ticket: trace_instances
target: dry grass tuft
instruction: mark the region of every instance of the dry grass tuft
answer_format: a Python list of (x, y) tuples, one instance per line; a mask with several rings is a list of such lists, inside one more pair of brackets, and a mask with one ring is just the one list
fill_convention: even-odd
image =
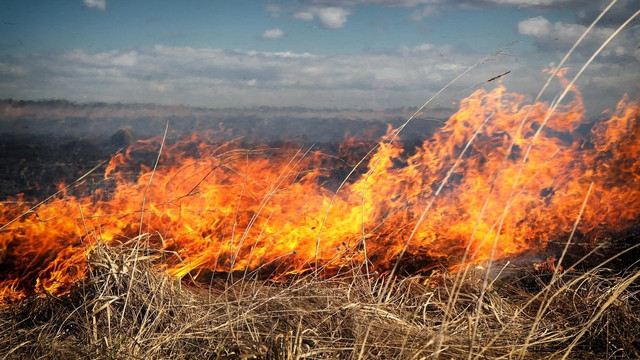
[[(383, 278), (369, 278), (355, 272), (349, 277), (322, 279), (312, 276), (281, 283), (267, 283), (248, 277), (235, 281), (227, 277), (213, 278), (206, 289), (197, 283), (185, 284), (167, 275), (153, 262), (163, 254), (151, 254), (145, 249), (136, 251), (125, 245), (121, 247), (98, 247), (90, 251), (88, 277), (64, 297), (33, 297), (0, 310), (0, 359), (294, 359), (474, 359), (522, 358), (526, 359), (561, 358), (570, 350), (566, 358), (632, 359), (640, 357), (640, 325), (637, 272), (617, 277), (605, 269), (583, 273), (563, 273), (549, 288), (548, 279), (538, 273), (515, 268), (507, 276), (494, 281), (484, 296), (480, 297), (484, 275), (483, 269), (473, 269), (463, 282), (449, 316), (444, 317), (448, 302), (452, 297), (454, 275), (437, 271), (427, 277), (394, 278), (382, 299)], [(541, 305), (545, 305), (543, 314), (532, 331), (534, 320)], [(440, 339), (440, 354), (433, 353)], [(472, 343), (473, 326), (478, 329)], [(145, 239), (133, 239), (138, 244)]]

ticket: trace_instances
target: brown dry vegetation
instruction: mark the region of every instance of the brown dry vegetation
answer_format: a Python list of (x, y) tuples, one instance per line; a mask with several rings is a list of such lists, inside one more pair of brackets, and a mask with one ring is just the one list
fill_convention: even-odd
[[(493, 265), (492, 271), (475, 267), (453, 273), (440, 269), (426, 276), (368, 276), (358, 267), (329, 278), (313, 273), (279, 282), (264, 281), (255, 272), (236, 277), (231, 274), (213, 275), (208, 283), (174, 279), (163, 271), (156, 261), (167, 255), (144, 246), (149, 234), (143, 234), (128, 243), (110, 247), (98, 246), (89, 252), (87, 276), (62, 297), (34, 296), (0, 309), (0, 359), (413, 359), (640, 359), (640, 273), (637, 257), (621, 267), (611, 265), (640, 247), (636, 236), (634, 245), (585, 267), (584, 263), (594, 252), (574, 261), (570, 269), (582, 263), (582, 270), (558, 271), (550, 268), (535, 273), (530, 264), (523, 268)], [(639, 10), (617, 29), (593, 55), (595, 57), (613, 37), (638, 15)], [(565, 258), (567, 246), (560, 256)], [(607, 7), (594, 22), (604, 15)]]
[[(553, 281), (551, 274), (516, 268), (489, 277), (489, 285), (483, 293), (484, 269), (474, 267), (456, 287), (456, 275), (439, 270), (426, 277), (368, 277), (354, 269), (349, 275), (322, 279), (311, 274), (282, 283), (265, 282), (250, 273), (236, 280), (227, 275), (212, 278), (209, 284), (177, 281), (158, 268), (153, 262), (164, 255), (126, 244), (119, 247), (98, 247), (90, 252), (88, 278), (74, 286), (70, 294), (62, 297), (33, 297), (0, 310), (0, 353), (3, 359), (432, 359), (585, 359), (631, 359), (640, 357), (640, 312), (638, 271), (615, 274), (603, 266), (584, 272), (559, 272)], [(392, 282), (385, 292), (385, 281)]]

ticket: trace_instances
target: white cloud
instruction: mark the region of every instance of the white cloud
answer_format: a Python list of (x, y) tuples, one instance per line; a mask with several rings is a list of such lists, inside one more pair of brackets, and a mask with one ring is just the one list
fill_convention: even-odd
[(326, 29), (335, 29), (342, 28), (347, 21), (347, 16), (351, 14), (350, 10), (340, 7), (310, 7), (308, 9), (294, 13), (293, 18), (304, 21), (311, 21), (317, 17), (322, 27)]
[(368, 4), (371, 5), (375, 5), (391, 7), (411, 7), (426, 4), (430, 4), (446, 2), (446, 0), (307, 0), (303, 2), (321, 5), (332, 6), (351, 6)]
[(314, 15), (313, 12), (309, 11), (302, 11), (294, 14), (294, 18), (300, 20), (307, 21), (311, 21), (314, 19)]
[[(522, 8), (531, 8), (535, 7), (540, 8), (564, 8), (569, 3), (585, 5), (585, 1), (581, 0), (303, 0), (302, 2), (316, 5), (329, 6), (346, 6), (348, 7), (360, 5), (375, 5), (389, 7), (406, 7), (408, 8), (425, 5), (430, 6), (446, 6), (462, 8), (478, 7), (515, 6)], [(597, 5), (598, 1), (591, 1)]]
[(106, 10), (107, 5), (106, 0), (83, 0), (85, 6), (89, 8), (96, 8), (104, 11), (105, 10)]
[[(518, 22), (518, 30), (520, 34), (532, 36), (535, 38), (535, 44), (539, 50), (544, 52), (553, 51), (563, 52), (572, 47), (575, 42), (586, 30), (587, 26), (580, 24), (575, 24), (559, 22), (553, 23), (541, 16), (535, 17)], [(638, 46), (637, 40), (640, 35), (640, 28), (635, 27), (618, 34), (608, 45), (601, 54), (600, 56), (616, 58), (620, 61), (630, 61), (634, 59), (637, 63), (638, 59), (634, 53)], [(586, 54), (590, 55), (596, 49), (613, 34), (615, 28), (600, 26), (595, 26), (588, 34), (577, 49), (578, 53)]]
[(328, 7), (324, 8), (320, 8), (316, 10), (319, 19), (322, 27), (329, 29), (335, 29), (343, 27), (347, 21), (347, 17), (350, 13), (350, 11), (343, 8), (337, 7)]
[(547, 36), (551, 33), (552, 25), (548, 20), (541, 16), (528, 19), (518, 22), (518, 30), (520, 34), (527, 35), (531, 35), (536, 37), (540, 37)]
[[(448, 11), (473, 9), (477, 10), (501, 8), (512, 8), (546, 10), (565, 10), (572, 7), (580, 10), (584, 17), (592, 20), (611, 0), (592, 0), (588, 1), (582, 0), (299, 0), (300, 3), (315, 6), (353, 8), (363, 5), (371, 5), (383, 7), (400, 7), (414, 9), (408, 19), (418, 21)], [(632, 5), (638, 0), (618, 0), (616, 7), (607, 13), (610, 22), (612, 17), (616, 18), (627, 17), (636, 10), (637, 6)]]
[[(608, 4), (610, 0), (595, 0), (586, 2), (582, 0), (298, 0), (298, 4), (289, 6), (271, 5), (264, 7), (274, 17), (279, 17), (286, 14), (298, 20), (311, 21), (317, 17), (321, 17), (320, 10), (325, 9), (338, 9), (347, 13), (342, 16), (337, 12), (330, 13), (334, 10), (325, 10), (324, 21), (320, 18), (322, 26), (329, 29), (342, 27), (346, 21), (346, 16), (353, 11), (357, 11), (359, 6), (365, 5), (394, 8), (405, 8), (410, 10), (409, 20), (418, 22), (445, 13), (460, 10), (470, 10), (481, 11), (485, 9), (509, 8), (544, 10), (565, 10), (569, 8), (579, 9), (579, 18), (591, 20), (600, 13), (603, 7)], [(608, 22), (615, 21), (619, 23), (621, 19), (625, 19), (637, 9), (631, 4), (638, 0), (618, 0), (618, 4), (607, 14)]]
[(437, 47), (434, 45), (426, 43), (427, 44), (420, 44), (416, 46), (412, 49), (413, 51), (422, 52), (429, 52), (435, 50)]
[(269, 29), (262, 33), (261, 38), (266, 39), (276, 39), (281, 38), (285, 35), (283, 31), (284, 30), (282, 30), (278, 28), (273, 28), (275, 29)]
[(19, 64), (13, 64), (0, 62), (0, 75), (8, 77), (18, 77), (27, 75), (27, 71), (24, 67)]
[(80, 50), (73, 50), (61, 55), (65, 58), (73, 62), (77, 62), (100, 68), (113, 67), (111, 66), (120, 67), (132, 67), (138, 64), (139, 54), (137, 51), (124, 51), (114, 50), (93, 54)]
[(159, 81), (149, 81), (148, 83), (148, 87), (150, 91), (158, 92), (159, 93), (165, 93), (170, 91), (173, 90), (172, 84)]
[[(403, 106), (417, 106), (485, 55), (463, 52), (451, 46), (421, 44), (413, 47), (403, 47), (384, 53), (321, 56), (307, 53), (250, 51), (158, 46), (151, 48), (97, 52), (78, 50), (52, 55), (29, 54), (6, 57), (0, 63), (0, 73), (8, 76), (0, 76), (0, 98), (28, 99), (43, 99), (62, 98), (74, 101), (130, 102), (191, 105), (213, 107), (276, 106), (295, 106), (379, 109)], [(499, 57), (476, 68), (448, 90), (455, 101), (469, 93), (468, 88), (509, 70), (513, 73), (502, 79), (509, 90), (531, 95), (537, 92), (545, 79), (540, 73), (541, 67), (535, 67), (513, 55), (508, 57)], [(613, 106), (623, 92), (637, 93), (637, 77), (628, 75), (637, 72), (637, 64), (604, 62), (592, 65), (593, 70), (583, 76), (584, 92), (597, 95), (588, 102), (589, 106)], [(550, 59), (539, 60), (544, 67)], [(619, 47), (613, 47), (612, 52), (620, 52)], [(486, 85), (494, 86), (498, 81)]]

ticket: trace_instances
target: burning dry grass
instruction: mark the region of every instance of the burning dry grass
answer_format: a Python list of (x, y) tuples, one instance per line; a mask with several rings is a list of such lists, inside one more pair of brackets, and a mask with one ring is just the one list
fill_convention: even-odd
[[(138, 221), (116, 219), (137, 235), (127, 242), (117, 243), (132, 233), (123, 231), (104, 239), (101, 225), (88, 226), (80, 203), (80, 216), (66, 216), (81, 221), (88, 230), (81, 245), (68, 244), (81, 269), (73, 262), (62, 270), (52, 263), (46, 285), (39, 276), (31, 293), (19, 292), (11, 305), (0, 308), (0, 353), (3, 359), (76, 359), (80, 358), (131, 359), (525, 359), (623, 359), (640, 358), (640, 271), (637, 260), (612, 270), (608, 267), (632, 248), (636, 252), (640, 242), (591, 266), (583, 265), (598, 249), (573, 262), (565, 258), (595, 183), (595, 176), (585, 195), (573, 196), (563, 227), (551, 220), (548, 226), (566, 229), (571, 219), (576, 222), (558, 262), (572, 270), (564, 271), (550, 263), (535, 272), (530, 263), (524, 268), (496, 265), (496, 247), (509, 213), (516, 212), (514, 203), (521, 178), (536, 177), (541, 170), (536, 166), (530, 175), (524, 170), (536, 155), (531, 150), (546, 125), (555, 130), (551, 116), (582, 72), (615, 34), (639, 14), (638, 10), (590, 58), (551, 107), (544, 106), (535, 132), (528, 135), (530, 143), (515, 170), (515, 180), (505, 187), (488, 180), (490, 190), (506, 188), (506, 197), (490, 227), (495, 236), (486, 257), (474, 257), (471, 244), (478, 228), (474, 227), (458, 269), (452, 273), (444, 267), (423, 275), (404, 276), (400, 270), (402, 257), (416, 254), (407, 250), (414, 235), (473, 141), (496, 111), (471, 117), (482, 120), (460, 145), (442, 148), (464, 148), (455, 162), (448, 152), (427, 152), (424, 158), (447, 164), (433, 179), (444, 179), (419, 189), (432, 195), (422, 208), (409, 236), (389, 232), (401, 245), (391, 256), (379, 257), (380, 269), (392, 269), (383, 276), (370, 273), (369, 262), (373, 257), (365, 229), (366, 180), (372, 180), (371, 188), (380, 189), (379, 181), (393, 179), (392, 173), (376, 174), (375, 169), (394, 169), (390, 145), (405, 125), (400, 126), (388, 142), (382, 142), (378, 160), (372, 161), (364, 183), (354, 194), (361, 197), (362, 215), (359, 221), (347, 220), (335, 227), (362, 224), (362, 256), (357, 261), (340, 263), (337, 276), (321, 270), (332, 261), (320, 263), (320, 237), (304, 259), (303, 267), (277, 274), (279, 281), (266, 281), (259, 273), (264, 263), (256, 265), (234, 263), (252, 228), (260, 239), (267, 226), (254, 223), (266, 203), (273, 199), (288, 175), (295, 172), (288, 165), (300, 162), (295, 156), (273, 182), (252, 213), (238, 244), (234, 242), (236, 221), (232, 228), (228, 272), (213, 266), (208, 286), (199, 281), (182, 281), (195, 273), (203, 276), (204, 264), (212, 260), (205, 256), (193, 266), (172, 246), (158, 246), (158, 237), (165, 244), (160, 231), (154, 234), (144, 233), (147, 193), (153, 183), (164, 140), (152, 171), (139, 178), (140, 186), (129, 194), (142, 194), (142, 209), (131, 212)], [(610, 137), (591, 145), (599, 151), (593, 159), (610, 158), (637, 181), (637, 168), (624, 151), (626, 147), (610, 148), (611, 144), (637, 145), (636, 127), (616, 126), (619, 117), (613, 117)], [(503, 159), (494, 173), (509, 172), (503, 166), (515, 153), (517, 136), (504, 145)], [(515, 120), (515, 135), (520, 136), (529, 115), (535, 115), (531, 108), (508, 119)], [(593, 191), (597, 199), (596, 210), (603, 206), (603, 193), (618, 201), (624, 196), (614, 196), (618, 186)], [(56, 252), (31, 246), (22, 258), (28, 275), (32, 273), (30, 254)], [(578, 175), (597, 172), (609, 164), (575, 168)], [(53, 208), (51, 217), (28, 219), (37, 226), (62, 216)], [(186, 269), (170, 272), (168, 259), (179, 259)], [(549, 190), (546, 186), (532, 192), (537, 205)], [(204, 166), (207, 175), (221, 166), (217, 158), (210, 156), (215, 166)], [(66, 285), (55, 276), (66, 271), (73, 275)], [(486, 198), (475, 223), (480, 224), (490, 197)], [(1, 229), (33, 212), (35, 206), (7, 223)], [(187, 224), (185, 240), (199, 233)], [(54, 239), (77, 240), (63, 231)], [(308, 188), (302, 190), (301, 204), (307, 205)], [(528, 234), (541, 225), (534, 223), (521, 231)], [(242, 180), (241, 195), (249, 187), (246, 174)], [(8, 290), (16, 291), (14, 278), (7, 280)], [(637, 112), (630, 107), (628, 119), (638, 120)], [(614, 224), (619, 212), (606, 212)], [(287, 261), (281, 253), (269, 262)], [(123, 203), (131, 203), (133, 195), (120, 197)], [(474, 265), (487, 258), (487, 269)], [(592, 218), (601, 222), (604, 216), (596, 211)], [(274, 239), (279, 238), (282, 227), (275, 227)], [(576, 206), (582, 197), (582, 208), (575, 217)], [(637, 212), (630, 211), (629, 219), (637, 221)], [(186, 193), (190, 197), (202, 179)], [(344, 236), (329, 237), (339, 244)], [(18, 243), (19, 237), (10, 237), (10, 244)], [(566, 119), (579, 119), (580, 111)], [(610, 173), (605, 171), (599, 176), (606, 180)], [(287, 247), (284, 254), (298, 255)], [(495, 144), (490, 141), (485, 144), (495, 151)], [(240, 206), (230, 213), (237, 218)], [(246, 269), (239, 277), (232, 271)], [(251, 258), (256, 246), (249, 244)], [(476, 199), (478, 193), (470, 190), (469, 195)], [(585, 188), (586, 179), (575, 188)], [(200, 232), (209, 241), (211, 233)], [(459, 113), (463, 121), (471, 116)], [(283, 241), (293, 247), (297, 241)], [(378, 247), (386, 251), (387, 242)], [(22, 234), (25, 239), (39, 238)], [(634, 192), (637, 186), (627, 182)], [(208, 245), (206, 249), (223, 247)]]
[[(473, 268), (453, 295), (454, 275), (437, 271), (428, 276), (389, 279), (368, 277), (355, 271), (340, 278), (319, 279), (312, 274), (279, 283), (265, 282), (248, 276), (236, 281), (230, 276), (212, 277), (208, 289), (196, 284), (183, 284), (157, 268), (153, 261), (163, 254), (140, 250), (132, 250), (131, 246), (111, 247), (96, 247), (89, 255), (89, 277), (75, 285), (70, 294), (63, 297), (33, 297), (1, 310), (0, 351), (6, 359), (67, 359), (90, 358), (121, 359), (322, 359), (497, 359), (587, 358), (628, 359), (640, 357), (640, 287), (638, 271), (617, 275), (600, 267), (583, 273), (561, 272), (550, 285), (549, 274), (514, 268), (498, 278), (491, 277), (491, 283), (482, 297), (484, 269)], [(386, 292), (382, 292), (384, 281), (393, 281)]]

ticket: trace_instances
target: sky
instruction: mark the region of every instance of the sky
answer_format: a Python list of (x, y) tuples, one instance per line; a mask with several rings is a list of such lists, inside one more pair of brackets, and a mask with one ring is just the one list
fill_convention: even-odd
[[(345, 108), (374, 110), (418, 106), (470, 67), (474, 68), (448, 88), (446, 94), (439, 97), (439, 105), (450, 106), (479, 87), (491, 88), (499, 84), (534, 99), (547, 77), (543, 71), (559, 61), (609, 1), (587, 0), (287, 0), (260, 1), (240, 0), (152, 0), (127, 1), (117, 0), (5, 0), (0, 3), (0, 98), (22, 100), (62, 99), (75, 102), (142, 103), (201, 106), (215, 108), (272, 106), (276, 107)], [(635, 99), (640, 91), (640, 14), (610, 42), (577, 82), (593, 112), (612, 107), (625, 92)], [(640, 9), (640, 0), (618, 0), (566, 62), (572, 77), (592, 54), (623, 22)], [(552, 101), (560, 89), (552, 86), (545, 100)], [(485, 81), (509, 70), (509, 74), (494, 83)]]

